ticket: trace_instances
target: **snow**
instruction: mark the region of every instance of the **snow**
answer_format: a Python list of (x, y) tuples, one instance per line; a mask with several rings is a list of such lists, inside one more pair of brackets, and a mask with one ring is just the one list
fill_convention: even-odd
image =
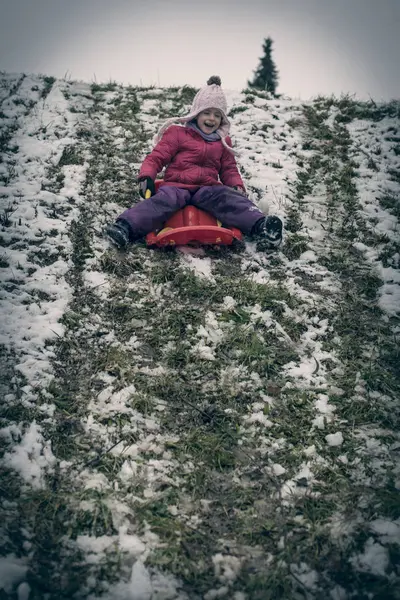
[(93, 290), (101, 297), (106, 298), (110, 291), (110, 284), (104, 276), (104, 274), (97, 271), (91, 270), (93, 271), (85, 271), (84, 278), (85, 276), (85, 281), (89, 287)]
[(315, 262), (318, 260), (318, 256), (313, 251), (309, 250), (302, 253), (299, 258), (300, 261), (309, 262)]
[(204, 600), (214, 600), (218, 598), (222, 598), (226, 596), (229, 592), (229, 588), (227, 586), (223, 586), (217, 589), (209, 590), (204, 596)]
[(17, 592), (18, 600), (29, 600), (31, 589), (28, 583), (24, 582), (18, 586)]
[[(388, 129), (392, 126), (391, 120), (386, 118), (377, 123), (356, 119), (350, 122), (347, 127), (354, 145), (354, 154), (360, 162), (359, 177), (355, 180), (361, 202), (367, 219), (371, 221), (370, 228), (385, 235), (391, 240), (398, 240), (400, 234), (399, 223), (397, 218), (375, 200), (389, 192), (398, 196), (400, 189), (400, 182), (392, 180), (388, 181), (387, 172), (400, 166), (399, 159), (389, 154), (395, 143), (386, 141)], [(366, 256), (375, 267), (382, 280), (379, 305), (381, 309), (391, 316), (400, 315), (400, 277), (398, 271), (384, 266), (378, 256), (377, 248), (366, 251)], [(370, 146), (372, 140), (379, 140), (381, 152), (374, 152)], [(374, 163), (378, 165), (379, 172), (374, 171), (369, 161), (372, 152)], [(395, 260), (394, 254), (391, 260)]]
[(285, 473), (286, 471), (286, 469), (279, 464), (276, 464), (276, 463), (272, 465), (271, 469), (274, 475), (279, 476)]
[(331, 599), (334, 600), (347, 600), (347, 595), (346, 590), (342, 587), (338, 585), (331, 590), (330, 595)]
[(214, 568), (215, 574), (221, 583), (225, 583), (230, 584), (234, 582), (238, 575), (240, 571), (241, 567), (241, 561), (238, 557), (226, 555), (218, 553), (211, 557)]
[(324, 394), (319, 394), (318, 398), (315, 403), (315, 408), (320, 412), (326, 415), (332, 415), (336, 408), (335, 406), (331, 405), (329, 405), (329, 396), (328, 396)]
[(328, 446), (332, 446), (334, 447), (342, 445), (343, 441), (343, 435), (341, 431), (335, 433), (326, 435), (325, 438), (328, 445)]
[(227, 296), (224, 298), (223, 307), (224, 309), (229, 311), (229, 310), (233, 309), (236, 305), (236, 301), (231, 296)]
[[(18, 148), (15, 158), (20, 168), (17, 179), (0, 188), (3, 203), (13, 207), (12, 219), (17, 224), (10, 230), (2, 232), (6, 242), (13, 236), (26, 240), (44, 239), (41, 247), (50, 255), (55, 253), (57, 244), (61, 243), (68, 248), (70, 243), (65, 236), (67, 226), (75, 214), (73, 209), (67, 216), (55, 215), (48, 217), (49, 211), (45, 208), (52, 203), (57, 206), (68, 202), (68, 196), (79, 198), (86, 167), (75, 168), (69, 179), (67, 194), (52, 194), (41, 189), (40, 181), (45, 179), (45, 170), (48, 165), (57, 163), (65, 147), (74, 141), (73, 133), (77, 123), (77, 117), (69, 111), (69, 105), (62, 92), (63, 84), (56, 81), (44, 104), (38, 103), (29, 116), (18, 119), (19, 128), (14, 138), (14, 142)], [(7, 247), (6, 254), (11, 270), (0, 269), (0, 281), (5, 282), (20, 264), (24, 270), (18, 271), (19, 291), (6, 291), (3, 285), (0, 296), (0, 312), (9, 316), (3, 323), (0, 339), (0, 343), (15, 349), (20, 361), (17, 367), (32, 386), (44, 383), (42, 378), (51, 379), (50, 358), (44, 350), (45, 344), (63, 334), (63, 327), (58, 323), (70, 300), (69, 287), (64, 278), (69, 264), (61, 258), (48, 266), (38, 268), (35, 272), (29, 275), (26, 270), (35, 265), (29, 260), (27, 250), (12, 250)], [(43, 289), (52, 296), (50, 300), (39, 304), (31, 298), (29, 304), (21, 305), (21, 293), (28, 292), (34, 289)], [(33, 87), (38, 81), (34, 76), (25, 78), (24, 87)], [(56, 236), (45, 235), (51, 230), (58, 231)], [(44, 128), (46, 132), (45, 138), (37, 134)]]
[(371, 536), (366, 542), (363, 553), (358, 554), (353, 556), (351, 560), (352, 564), (358, 571), (370, 573), (376, 575), (385, 576), (389, 563), (389, 559), (388, 550), (379, 543), (374, 541), (374, 540)]
[(379, 535), (381, 541), (386, 544), (388, 543), (392, 544), (396, 544), (400, 545), (400, 517), (396, 521), (392, 521), (388, 519), (380, 518), (370, 522), (369, 526), (371, 531)]
[(394, 284), (386, 283), (381, 286), (380, 292), (380, 298), (379, 305), (381, 309), (391, 316), (399, 315), (400, 309), (400, 287), (398, 283)]
[(310, 489), (314, 479), (313, 473), (308, 463), (303, 463), (293, 478), (287, 480), (283, 482), (280, 492), (280, 494), (285, 503), (289, 503), (292, 498), (308, 495), (309, 496), (318, 496), (318, 492), (311, 492)]
[(26, 563), (23, 559), (19, 558), (12, 554), (9, 554), (0, 558), (0, 590), (4, 590), (9, 595), (12, 591), (13, 587), (24, 579), (28, 569)]
[[(129, 580), (125, 582), (121, 581), (112, 585), (107, 585), (107, 592), (101, 595), (101, 599), (110, 600), (152, 600), (153, 598), (159, 600), (189, 600), (187, 595), (178, 591), (178, 583), (173, 577), (155, 570), (149, 571), (141, 560), (136, 560), (133, 565), (130, 572)], [(87, 600), (100, 600), (100, 597), (90, 595)]]
[(111, 546), (114, 542), (114, 540), (108, 536), (100, 536), (94, 537), (86, 535), (78, 535), (76, 541), (77, 547), (83, 551), (86, 555), (86, 561), (92, 564), (95, 563), (100, 563), (103, 559), (105, 550)]
[(270, 427), (273, 425), (272, 423), (263, 412), (259, 411), (261, 412), (255, 412), (251, 414), (244, 417), (244, 421), (248, 423), (259, 423), (265, 426), (266, 427)]
[(143, 563), (139, 560), (134, 563), (132, 568), (130, 584), (129, 589), (130, 596), (130, 600), (151, 600), (152, 594), (152, 589), (150, 577), (148, 572)]
[(303, 451), (306, 456), (312, 456), (316, 454), (316, 448), (314, 444), (304, 449), (304, 451)]
[(201, 257), (194, 255), (193, 250), (191, 249), (187, 250), (186, 246), (184, 251), (180, 250), (180, 253), (183, 259), (183, 263), (189, 268), (198, 276), (213, 282), (215, 281), (212, 272), (212, 263), (210, 258), (206, 257), (201, 258)]
[(317, 371), (317, 364), (315, 360), (307, 357), (303, 357), (299, 365), (295, 365), (292, 363), (288, 363), (285, 368), (287, 376), (294, 379), (301, 378), (308, 382), (312, 381)]
[(201, 359), (213, 361), (216, 359), (215, 354), (215, 349), (224, 337), (224, 333), (218, 323), (216, 316), (212, 311), (208, 311), (205, 316), (205, 325), (200, 325), (197, 331), (197, 335), (200, 339), (189, 352), (198, 355)]
[(113, 386), (105, 387), (99, 394), (95, 400), (88, 407), (95, 412), (99, 412), (104, 415), (122, 414), (126, 413), (130, 414), (134, 414), (134, 410), (129, 405), (130, 400), (137, 390), (133, 384), (122, 389), (117, 392), (113, 392)]
[(317, 589), (318, 575), (316, 571), (312, 569), (305, 563), (301, 562), (300, 564), (291, 564), (291, 571), (295, 576), (297, 581), (299, 579), (306, 589), (310, 591), (316, 591)]
[(3, 462), (7, 467), (15, 470), (23, 479), (27, 483), (37, 489), (43, 489), (45, 485), (44, 477), (46, 473), (52, 473), (56, 460), (51, 450), (51, 445), (50, 441), (45, 441), (41, 432), (41, 428), (34, 420), (22, 436), (20, 442), (14, 445), (12, 452), (6, 452), (3, 458)]
[(314, 418), (313, 423), (314, 426), (319, 429), (324, 429), (325, 425), (333, 421), (334, 417), (334, 413), (336, 409), (336, 406), (329, 404), (329, 396), (325, 394), (319, 394), (318, 398), (315, 402), (315, 409), (319, 414)]

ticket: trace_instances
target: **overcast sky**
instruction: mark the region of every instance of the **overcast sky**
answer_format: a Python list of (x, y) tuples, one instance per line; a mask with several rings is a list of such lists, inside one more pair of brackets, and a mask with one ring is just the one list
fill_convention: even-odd
[(360, 98), (382, 100), (400, 97), (400, 0), (202, 0), (51, 0), (0, 0), (0, 70), (11, 72), (38, 73), (81, 80), (102, 82), (111, 80), (134, 85), (192, 85), (200, 88), (211, 74), (219, 74), (224, 88), (241, 90), (258, 65), (264, 38), (270, 36), (273, 40), (273, 58), (279, 72), (278, 92), (305, 99), (321, 94), (351, 93)]

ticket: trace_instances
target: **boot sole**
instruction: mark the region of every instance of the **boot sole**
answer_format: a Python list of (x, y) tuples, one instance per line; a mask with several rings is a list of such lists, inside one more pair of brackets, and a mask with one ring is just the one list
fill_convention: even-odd
[(126, 248), (128, 244), (123, 236), (120, 237), (113, 232), (113, 234), (110, 234), (106, 229), (105, 233), (107, 238), (113, 245), (119, 249), (124, 249)]

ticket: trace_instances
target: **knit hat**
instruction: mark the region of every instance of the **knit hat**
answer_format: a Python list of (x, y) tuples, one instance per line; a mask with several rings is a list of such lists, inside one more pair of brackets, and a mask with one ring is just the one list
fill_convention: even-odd
[(154, 139), (154, 144), (161, 140), (162, 135), (169, 126), (175, 123), (187, 123), (195, 118), (200, 112), (211, 108), (218, 109), (222, 115), (221, 123), (216, 132), (220, 135), (222, 144), (234, 155), (240, 155), (227, 144), (225, 139), (230, 130), (230, 123), (227, 116), (227, 103), (225, 95), (221, 88), (221, 80), (219, 76), (211, 76), (207, 82), (206, 86), (200, 89), (194, 98), (189, 114), (184, 117), (174, 117), (168, 120), (163, 124)]

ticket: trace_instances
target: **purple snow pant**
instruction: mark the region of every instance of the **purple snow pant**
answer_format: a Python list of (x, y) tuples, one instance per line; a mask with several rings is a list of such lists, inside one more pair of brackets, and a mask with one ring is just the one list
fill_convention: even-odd
[(183, 188), (168, 186), (161, 186), (157, 193), (123, 212), (118, 218), (127, 221), (132, 228), (135, 238), (143, 237), (149, 232), (159, 230), (174, 213), (187, 205), (192, 205), (211, 214), (221, 222), (224, 227), (235, 227), (248, 235), (257, 221), (265, 216), (249, 199), (228, 186), (218, 185), (204, 186), (194, 191)]

